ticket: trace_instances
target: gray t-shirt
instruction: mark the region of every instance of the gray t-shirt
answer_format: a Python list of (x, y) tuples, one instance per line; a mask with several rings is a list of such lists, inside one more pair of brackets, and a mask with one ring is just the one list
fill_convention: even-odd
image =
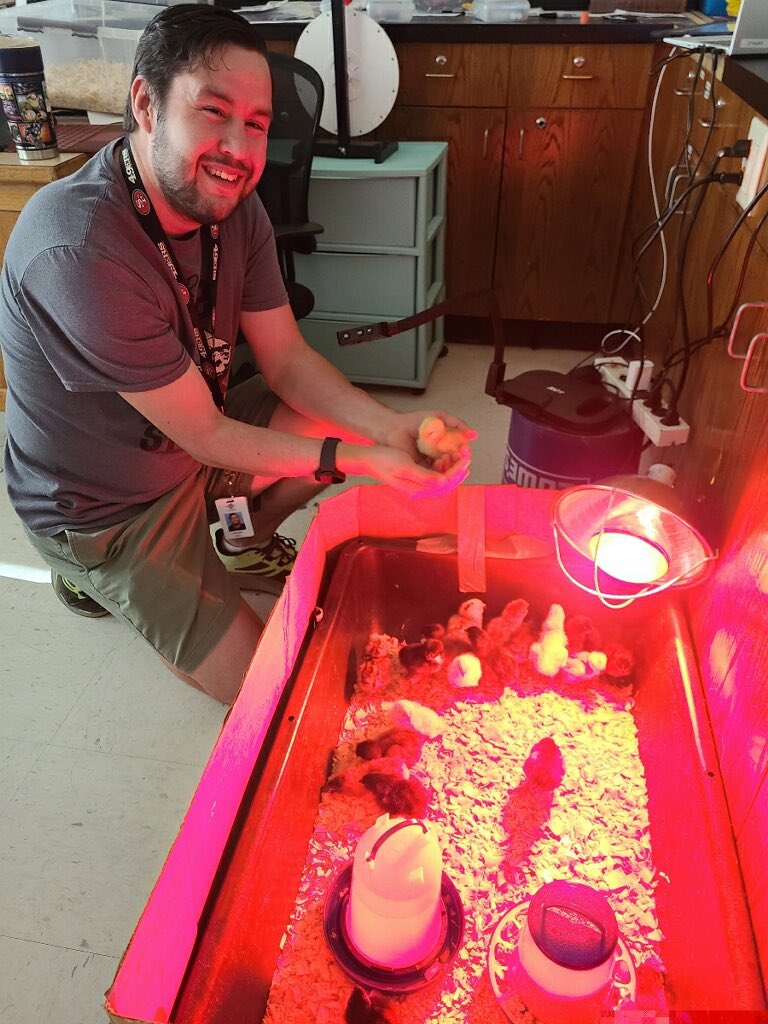
[[(192, 457), (170, 441), (117, 393), (154, 390), (177, 380), (197, 357), (182, 296), (160, 254), (139, 223), (110, 143), (73, 175), (43, 188), (25, 205), (8, 243), (0, 286), (0, 334), (8, 388), (6, 418), (8, 439), (5, 461), (9, 497), (21, 519), (33, 533), (50, 536), (63, 530), (102, 526), (126, 520), (200, 468)], [(255, 192), (221, 226), (221, 253), (217, 294), (215, 360), (224, 392), (241, 311), (267, 310), (286, 304), (287, 298), (277, 262), (272, 228)], [(171, 241), (181, 270), (194, 295), (200, 274), (200, 243), (198, 231), (189, 238)]]

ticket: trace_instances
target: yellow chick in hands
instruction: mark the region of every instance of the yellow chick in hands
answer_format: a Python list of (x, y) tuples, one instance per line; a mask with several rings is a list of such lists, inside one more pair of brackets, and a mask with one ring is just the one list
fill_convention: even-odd
[(434, 416), (424, 418), (420, 425), (417, 440), (417, 447), (420, 453), (434, 460), (440, 460), (447, 455), (453, 455), (461, 451), (468, 443), (468, 438), (463, 430), (453, 428), (449, 429), (441, 418)]

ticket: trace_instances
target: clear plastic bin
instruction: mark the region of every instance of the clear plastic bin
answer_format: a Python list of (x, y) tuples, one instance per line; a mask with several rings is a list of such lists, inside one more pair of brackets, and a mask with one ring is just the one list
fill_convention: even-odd
[(500, 23), (519, 22), (527, 19), (530, 11), (530, 3), (526, 0), (482, 0), (474, 0), (471, 13), (475, 19), (486, 22)]
[(368, 0), (367, 13), (371, 18), (378, 22), (408, 22), (413, 18), (415, 11), (415, 6), (412, 0)]
[(131, 73), (137, 42), (146, 25), (158, 12), (160, 4), (123, 2), (116, 0), (43, 0), (33, 4), (17, 6), (0, 12), (0, 34), (28, 36), (41, 46), (48, 94), (53, 107), (122, 114), (129, 91)]

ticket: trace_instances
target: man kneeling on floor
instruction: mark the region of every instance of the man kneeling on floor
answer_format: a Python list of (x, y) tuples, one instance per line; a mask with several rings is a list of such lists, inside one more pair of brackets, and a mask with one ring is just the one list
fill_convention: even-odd
[[(56, 595), (72, 610), (91, 617), (110, 613), (144, 636), (178, 676), (224, 702), (234, 701), (264, 624), (240, 597), (239, 587), (279, 590), (295, 560), (295, 543), (275, 532), (282, 520), (344, 474), (372, 477), (411, 496), (439, 493), (460, 483), (468, 471), (468, 448), (440, 473), (419, 459), (415, 441), (425, 412), (397, 414), (370, 398), (304, 343), (291, 313), (277, 263), (272, 228), (254, 189), (264, 168), (271, 113), (271, 81), (263, 40), (240, 15), (208, 5), (183, 4), (164, 9), (148, 26), (139, 42), (125, 118), (126, 138), (101, 150), (74, 175), (41, 189), (23, 209), (7, 247), (0, 297), (0, 328), (8, 386), (6, 471), (9, 496), (33, 545), (50, 566)], [(261, 374), (227, 391), (230, 358), (239, 328), (249, 345)], [(437, 413), (471, 439), (475, 434), (456, 418)], [(209, 523), (220, 523), (212, 544)]]

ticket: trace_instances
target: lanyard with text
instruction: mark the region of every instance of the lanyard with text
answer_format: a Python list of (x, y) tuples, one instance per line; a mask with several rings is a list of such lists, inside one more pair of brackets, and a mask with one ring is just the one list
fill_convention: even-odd
[[(137, 217), (145, 232), (156, 246), (177, 283), (186, 306), (191, 322), (195, 346), (200, 357), (200, 367), (217, 407), (223, 411), (223, 397), (215, 366), (213, 351), (201, 326), (194, 302), (190, 301), (190, 292), (180, 277), (176, 259), (167, 236), (161, 225), (148, 197), (129, 145), (127, 138), (122, 145), (120, 165)], [(201, 234), (203, 252), (201, 274), (201, 289), (205, 284), (211, 320), (211, 334), (215, 340), (216, 300), (218, 269), (221, 253), (218, 224), (211, 224)], [(207, 280), (204, 272), (206, 263), (209, 268)]]

